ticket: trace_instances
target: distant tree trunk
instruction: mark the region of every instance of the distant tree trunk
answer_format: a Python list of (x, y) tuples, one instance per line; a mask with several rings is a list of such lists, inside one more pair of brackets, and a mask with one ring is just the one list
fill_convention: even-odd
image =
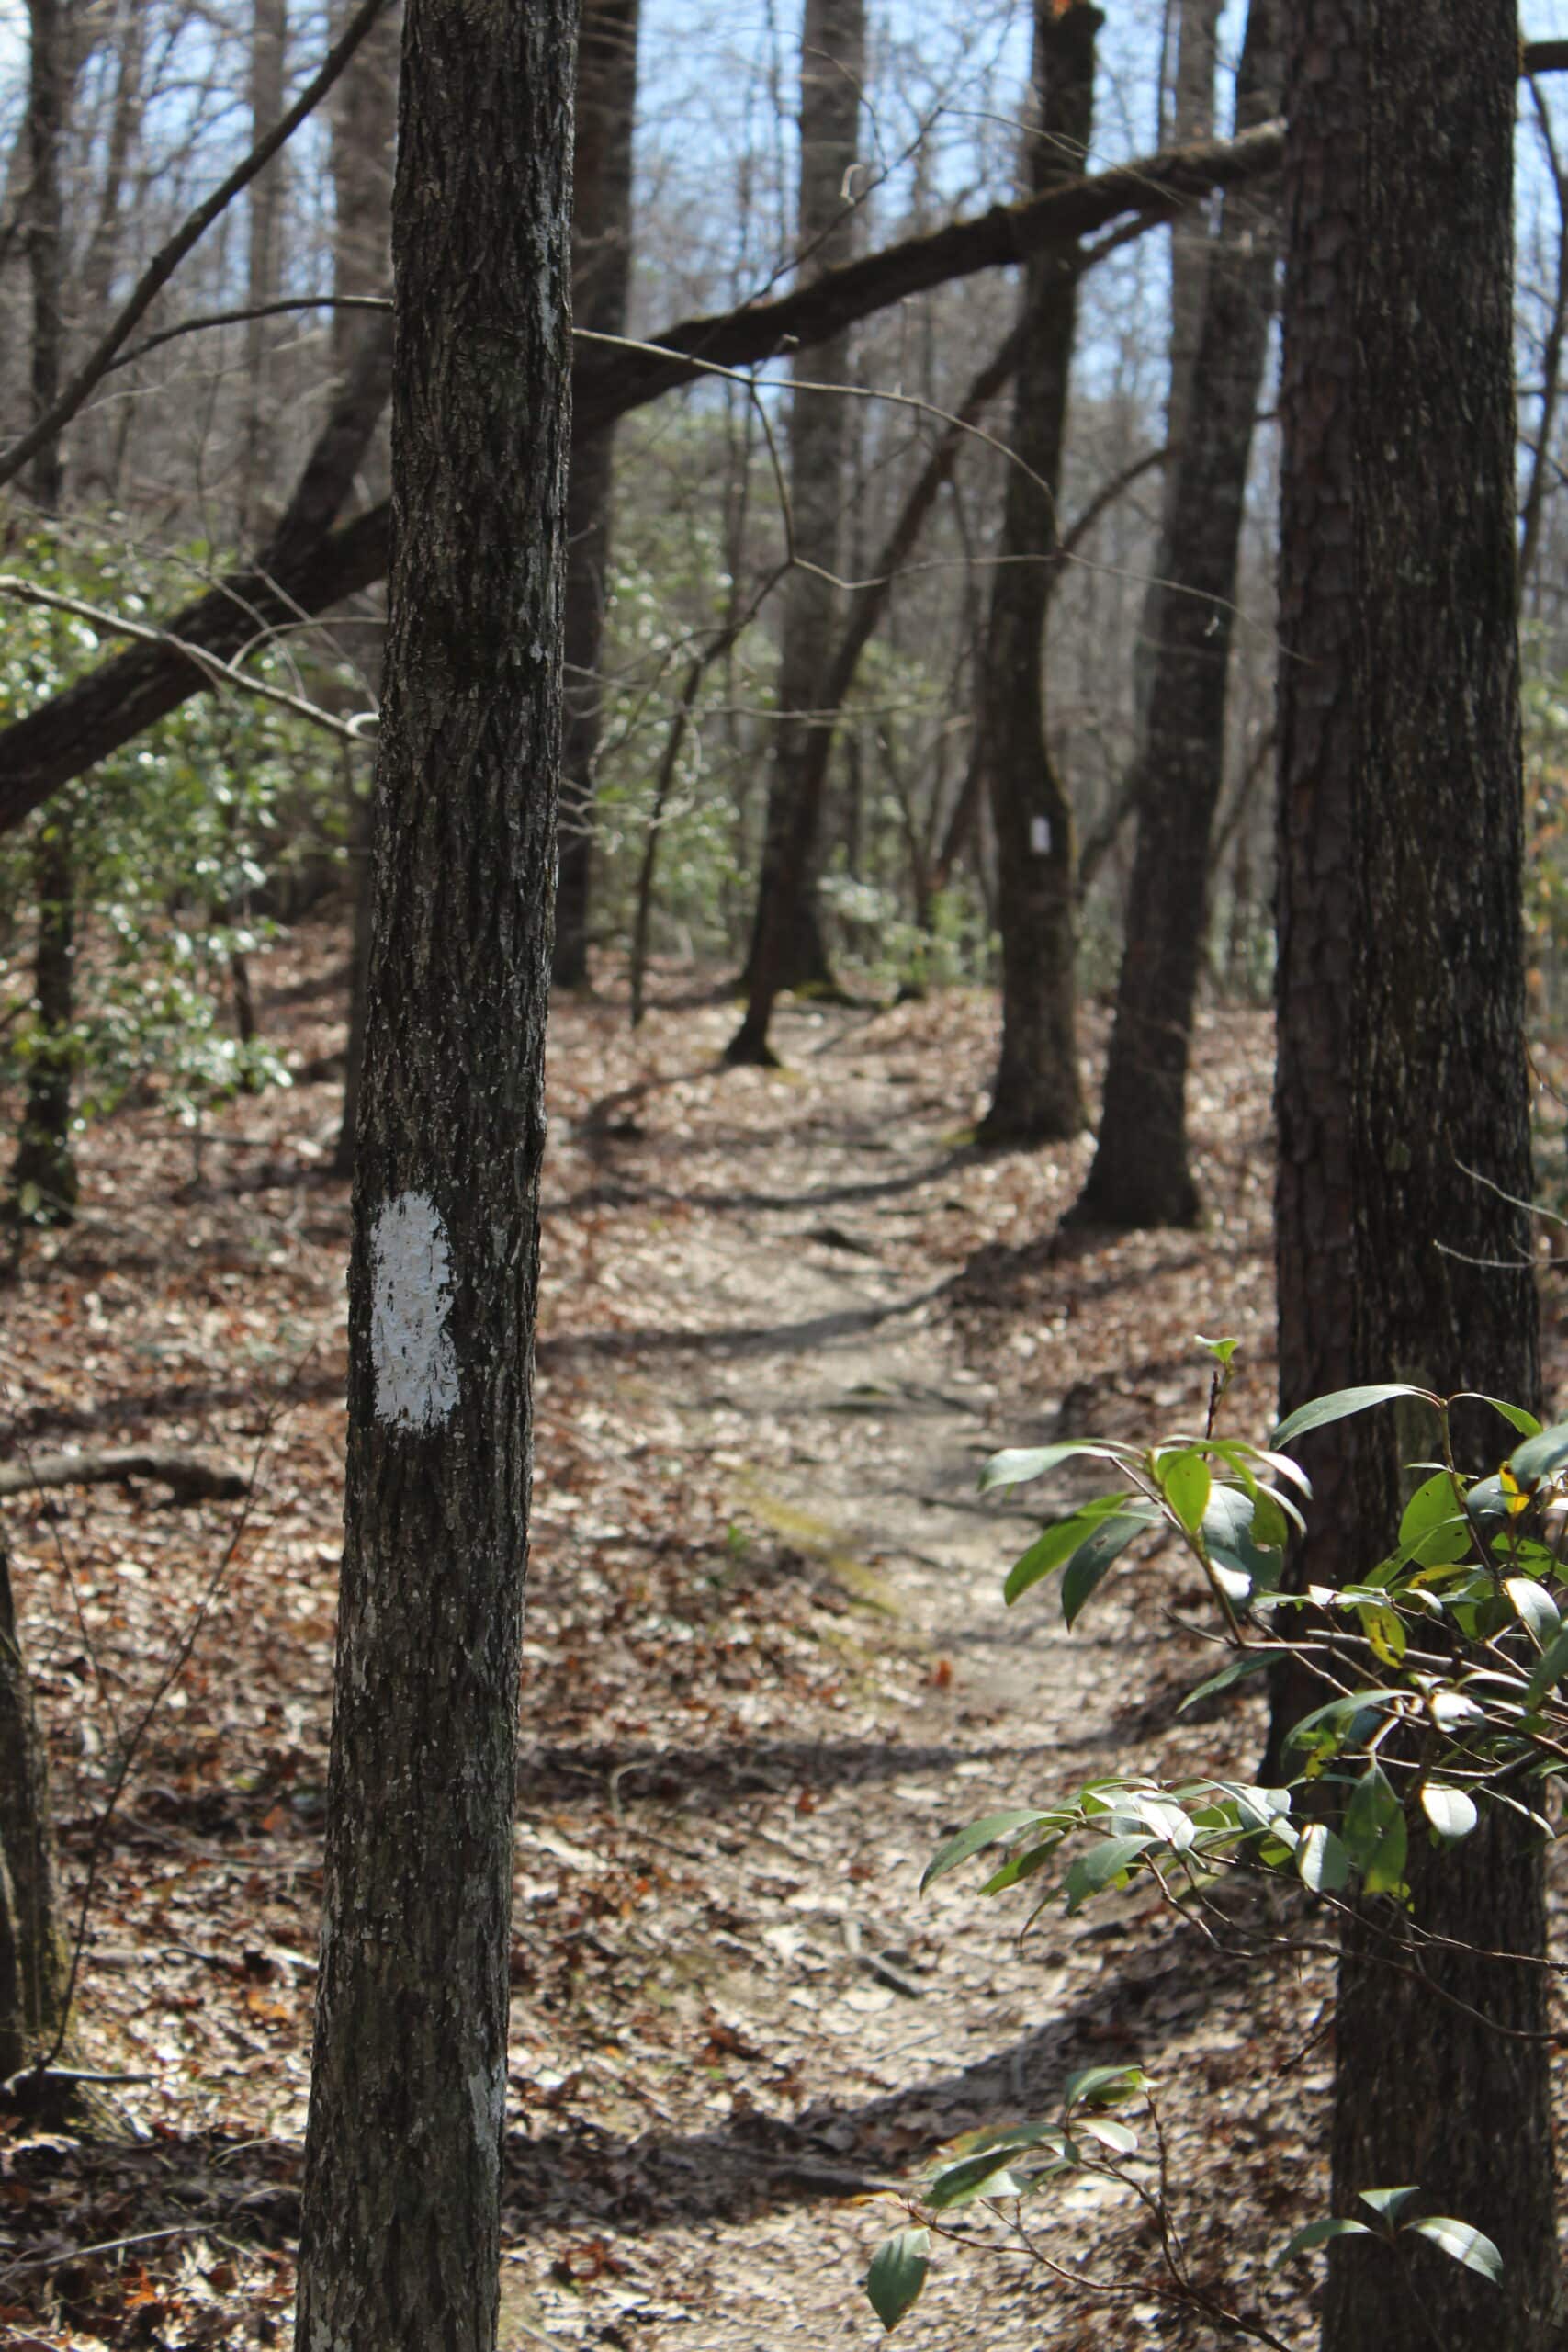
[(321, 1945), (299, 2271), (299, 2352), (493, 2352), (496, 2335), (521, 1613), (529, 1503), (532, 1366), (560, 707), (560, 646), (570, 385), (572, 0), (407, 0), (394, 227), (397, 313), (393, 403), (394, 562), (377, 779), (373, 954), (350, 1269), (349, 1445)]
[[(1022, 463), (1007, 470), (1002, 526), (979, 692), (977, 760), (987, 783), (998, 851), (998, 912), (1002, 958), (1002, 1036), (991, 1102), (980, 1131), (985, 1140), (1030, 1143), (1076, 1135), (1085, 1121), (1077, 1043), (1075, 831), (1073, 811), (1046, 741), (1043, 670), (1044, 633), (1060, 535), (1059, 501), (1077, 297), (1076, 273), (1051, 256), (1026, 265), (1021, 307), (1027, 339), (1017, 379), (1009, 445)], [(1092, 133), (1095, 40), (1104, 16), (1083, 0), (1035, 0), (1032, 116), (1025, 144), (1027, 194), (1035, 195), (1080, 170)]]
[[(592, 799), (602, 720), (601, 657), (611, 548), (614, 428), (609, 427), (574, 445), (570, 458), (568, 566), (565, 614), (565, 720), (553, 981), (558, 987), (580, 989), (588, 983), (589, 916), (592, 856)], [(584, 0), (578, 51), (573, 217), (573, 310), (576, 325), (600, 334), (624, 335), (626, 332), (631, 254), (633, 170), (639, 0)]]
[[(840, 594), (828, 578), (840, 565), (851, 434), (846, 399), (796, 390), (790, 410), (789, 492), (792, 546), (803, 567), (785, 584), (778, 685), (779, 707), (751, 945), (743, 983), (751, 990), (765, 984), (772, 997), (787, 989), (831, 983), (816, 900), (818, 811), (803, 804), (802, 778), (834, 644)], [(852, 256), (857, 214), (848, 197), (857, 159), (864, 62), (865, 0), (805, 0), (802, 32), (797, 251), (805, 280)], [(832, 384), (850, 381), (850, 337), (847, 332), (796, 359), (794, 373), (803, 380)], [(750, 1016), (728, 1050), (732, 1062), (772, 1058)]]
[[(1518, 31), (1512, 0), (1301, 0), (1288, 13), (1287, 266), (1280, 674), (1280, 1351), (1282, 1402), (1376, 1375), (1534, 1402), (1540, 1383), (1530, 1243), (1529, 1084), (1522, 1049), (1521, 798), (1515, 591), (1511, 266), (1512, 133)], [(1455, 2214), (1491, 2235), (1505, 2257), (1502, 2291), (1418, 2245), (1405, 2266), (1350, 2243), (1332, 2249), (1325, 2308), (1325, 2352), (1541, 2352), (1561, 2343), (1546, 1990), (1541, 1848), (1529, 1826), (1498, 1809), (1450, 1852), (1412, 1839), (1411, 1907), (1367, 1900), (1346, 1926), (1336, 2030), (1334, 2209), (1348, 2214), (1361, 2188), (1418, 2183), (1426, 2211)], [(1377, 1560), (1397, 1524), (1404, 1464), (1428, 1450), (1430, 1428), (1371, 1416), (1341, 1424), (1312, 1449), (1314, 1572), (1341, 1584)], [(1472, 1408), (1459, 1436), (1462, 1459), (1489, 1467), (1506, 1442), (1493, 1416)]]
[(0, 1530), (0, 2081), (52, 2056), (64, 2033), (70, 1977), (69, 1953), (63, 1925), (46, 1748), (36, 1713), (27, 1664), (19, 1645), (6, 1548)]
[[(271, 487), (275, 388), (270, 379), (276, 322), (254, 317), (245, 327), (246, 440), (242, 465), (239, 538), (248, 545), (256, 537)], [(246, 305), (254, 310), (276, 300), (280, 281), (281, 230), (286, 182), (286, 158), (281, 154), (252, 183), (248, 194)], [(249, 95), (253, 140), (259, 140), (285, 110), (288, 23), (287, 0), (253, 0)]]
[[(39, 908), (34, 976), (37, 1026), (18, 1144), (7, 1181), (6, 1208), (17, 1222), (60, 1226), (73, 1221), (79, 1182), (71, 1147), (75, 877), (70, 813), (62, 808), (42, 822), (33, 851), (33, 877)], [(32, 401), (35, 416), (46, 413), (59, 395), (63, 349), (62, 294), (63, 222), (61, 164), (67, 73), (61, 0), (29, 0), (30, 49), (29, 125), (31, 179), (28, 248), (32, 305)], [(28, 487), (39, 511), (52, 517), (59, 510), (64, 475), (58, 436), (40, 447), (28, 472)]]
[[(395, 0), (364, 40), (352, 65), (334, 89), (331, 155), (335, 207), (333, 252), (334, 288), (339, 295), (379, 294), (390, 285), (390, 223), (401, 20), (400, 0)], [(343, 1109), (333, 1165), (334, 1174), (346, 1180), (354, 1171), (370, 958), (371, 898), (370, 810), (358, 789), (358, 754), (350, 752), (344, 761), (353, 924)], [(346, 382), (376, 327), (373, 314), (341, 309), (333, 313), (334, 376)], [(380, 701), (384, 632), (372, 625), (355, 646), (366, 687), (373, 702)], [(380, 495), (385, 467), (379, 435), (367, 451), (367, 467)], [(373, 623), (380, 616), (372, 601), (366, 613)]]
[[(1185, 1097), (1190, 1035), (1206, 929), (1212, 830), (1224, 770), (1229, 659), (1253, 428), (1266, 363), (1278, 255), (1272, 208), (1233, 190), (1208, 255), (1201, 331), (1158, 557), (1157, 632), (1139, 771), (1139, 830), (1097, 1151), (1074, 1220), (1126, 1227), (1194, 1223), (1199, 1214), (1199, 1193), (1190, 1168)], [(1237, 95), (1237, 131), (1277, 113), (1280, 96), (1280, 0), (1252, 0)]]

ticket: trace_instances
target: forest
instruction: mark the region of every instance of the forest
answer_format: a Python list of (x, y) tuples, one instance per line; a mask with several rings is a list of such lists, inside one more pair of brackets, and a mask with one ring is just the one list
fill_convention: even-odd
[(1568, 4), (1360, 0), (0, 0), (0, 2346), (749, 2352), (832, 2343), (1037, 2352), (1249, 2344), (1307, 2352), (1568, 2352), (1562, 2186), (1568, 1614)]

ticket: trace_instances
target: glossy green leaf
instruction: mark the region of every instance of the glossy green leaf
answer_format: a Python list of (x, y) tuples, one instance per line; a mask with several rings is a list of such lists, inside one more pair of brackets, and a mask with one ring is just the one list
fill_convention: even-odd
[(1160, 1841), (1151, 1833), (1103, 1839), (1075, 1858), (1064, 1880), (1064, 1891), (1069, 1914), (1077, 1910), (1085, 1901), (1102, 1891), (1127, 1871), (1143, 1853)]
[(1123, 1458), (1122, 1452), (1100, 1442), (1071, 1440), (1036, 1448), (1002, 1450), (987, 1461), (977, 1483), (982, 1493), (1035, 1479), (1071, 1458), (1086, 1456), (1118, 1461)]
[(1462, 1392), (1464, 1399), (1483, 1402), (1493, 1408), (1524, 1437), (1529, 1438), (1541, 1434), (1542, 1425), (1537, 1417), (1521, 1407), (1480, 1392)]
[(1349, 1883), (1351, 1860), (1338, 1837), (1325, 1824), (1315, 1822), (1306, 1830), (1295, 1853), (1297, 1871), (1306, 1885), (1315, 1893), (1339, 1892)]
[(1190, 1692), (1180, 1702), (1176, 1712), (1179, 1713), (1206, 1699), (1262, 1670), (1271, 1664), (1277, 1653), (1250, 1651), (1234, 1656), (1225, 1665)]
[(1443, 1838), (1456, 1841), (1470, 1834), (1477, 1825), (1478, 1812), (1473, 1800), (1466, 1792), (1447, 1783), (1428, 1782), (1421, 1789), (1421, 1804), (1429, 1822)]
[(1495, 2243), (1471, 2225), (1450, 2216), (1425, 2216), (1405, 2224), (1405, 2232), (1418, 2234), (1438, 2245), (1455, 2261), (1500, 2285), (1505, 2265)]
[(1373, 1763), (1358, 1781), (1343, 1817), (1341, 1834), (1343, 1844), (1369, 1893), (1392, 1892), (1403, 1884), (1407, 1852), (1408, 1832), (1399, 1798), (1380, 1765)]
[(1358, 2192), (1359, 2201), (1366, 2203), (1383, 2222), (1393, 2221), (1409, 2201), (1419, 2194), (1418, 2185), (1404, 2185), (1396, 2187), (1364, 2189)]
[(1112, 2105), (1137, 2095), (1147, 2086), (1147, 2075), (1137, 2065), (1100, 2065), (1076, 2071), (1067, 2077), (1063, 2093), (1064, 2111), (1081, 2106)]
[(1471, 1549), (1472, 1540), (1469, 1524), (1456, 1500), (1454, 1481), (1445, 1469), (1426, 1479), (1408, 1500), (1399, 1525), (1399, 1545), (1420, 1566), (1446, 1565), (1461, 1561)]
[(1151, 1523), (1152, 1514), (1147, 1509), (1119, 1513), (1103, 1521), (1077, 1549), (1063, 1574), (1061, 1599), (1065, 1621), (1070, 1628), (1093, 1593), (1126, 1546)]
[(1055, 1817), (1049, 1810), (1036, 1808), (1002, 1810), (967, 1825), (942, 1846), (922, 1873), (920, 1887), (922, 1893), (936, 1880), (987, 1847)]
[(1208, 1463), (1200, 1453), (1189, 1449), (1159, 1463), (1159, 1473), (1162, 1491), (1178, 1521), (1189, 1534), (1196, 1533), (1201, 1526), (1209, 1500), (1213, 1479)]
[(1228, 1367), (1239, 1344), (1239, 1340), (1235, 1337), (1209, 1338), (1201, 1334), (1195, 1334), (1196, 1343), (1207, 1351), (1222, 1366)]
[(940, 2167), (926, 2182), (920, 2191), (921, 2201), (937, 2211), (986, 2196), (1016, 2196), (1024, 2185), (1013, 2177), (1003, 2151), (987, 2149)]
[(1568, 1464), (1568, 1423), (1557, 1423), (1530, 1438), (1509, 1456), (1508, 1467), (1518, 1487), (1529, 1490)]
[(928, 2274), (931, 2232), (921, 2227), (901, 2229), (884, 2242), (874, 2257), (864, 2284), (867, 2296), (886, 2330), (891, 2330), (917, 2301)]
[(1097, 1524), (1134, 1498), (1119, 1496), (1101, 1498), (1045, 1529), (1014, 1565), (1003, 1585), (1004, 1600), (1010, 1607), (1023, 1592), (1065, 1564)]
[(1288, 1416), (1273, 1432), (1272, 1446), (1280, 1450), (1296, 1437), (1401, 1396), (1421, 1399), (1435, 1405), (1439, 1401), (1426, 1390), (1402, 1382), (1353, 1386), (1311, 1400)]
[(1537, 1661), (1530, 1675), (1525, 1696), (1525, 1704), (1529, 1707), (1537, 1706), (1549, 1691), (1568, 1674), (1568, 1628), (1554, 1636)]
[(1313, 2222), (1297, 2231), (1274, 2259), (1277, 2267), (1299, 2255), (1345, 2236), (1375, 2234), (1368, 2224), (1350, 2218), (1328, 2218)]
[(1517, 1614), (1545, 1648), (1562, 1629), (1561, 1613), (1555, 1601), (1543, 1584), (1530, 1577), (1516, 1576), (1505, 1579), (1504, 1589)]

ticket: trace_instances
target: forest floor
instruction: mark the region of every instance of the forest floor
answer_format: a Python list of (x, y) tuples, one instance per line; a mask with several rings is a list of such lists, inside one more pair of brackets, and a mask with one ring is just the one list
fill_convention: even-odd
[[(1192, 1099), (1209, 1217), (1201, 1233), (1055, 1238), (1092, 1146), (984, 1157), (964, 1147), (994, 1048), (994, 1006), (980, 994), (784, 1014), (779, 1074), (720, 1069), (734, 1010), (666, 990), (635, 1041), (615, 992), (552, 1013), (535, 1504), (519, 1779), (502, 2343), (738, 2352), (882, 2340), (861, 2282), (926, 2157), (966, 2130), (1050, 2115), (1075, 2066), (1138, 2059), (1159, 2082), (1175, 2203), (1194, 2271), (1295, 2344), (1310, 2340), (1316, 2258), (1269, 2267), (1292, 2227), (1324, 2211), (1328, 1969), (1321, 1956), (1258, 1962), (1255, 1936), (1210, 1941), (1143, 1897), (1043, 1914), (1022, 1942), (1020, 1898), (980, 1901), (973, 1870), (918, 1894), (923, 1862), (965, 1820), (1119, 1770), (1252, 1771), (1261, 1742), (1257, 1700), (1178, 1716), (1207, 1655), (1181, 1621), (1201, 1602), (1167, 1555), (1121, 1566), (1071, 1637), (1048, 1591), (1003, 1609), (1003, 1573), (1070, 1482), (981, 1502), (976, 1471), (999, 1444), (1190, 1424), (1207, 1392), (1197, 1329), (1241, 1337), (1236, 1425), (1260, 1434), (1272, 1399), (1269, 1022), (1250, 1012), (1202, 1016)], [(30, 1250), (0, 1303), (0, 1461), (136, 1444), (193, 1451), (255, 1476), (249, 1505), (175, 1502), (155, 1482), (60, 1488), (6, 1506), (25, 1634), (51, 1734), (65, 1865), (87, 1919), (78, 1997), (83, 2063), (122, 2073), (123, 2142), (0, 2131), (0, 2345), (166, 2346), (287, 2343), (306, 2098), (341, 1499), (347, 1189), (330, 1181), (344, 942), (307, 929), (259, 972), (264, 1016), (302, 1082), (222, 1113), (194, 1148), (154, 1102), (121, 1113), (85, 1139), (81, 1221)], [(1045, 2208), (1036, 2241), (1060, 2267), (946, 2244), (900, 2342), (1011, 2352), (1214, 2342), (1207, 2326), (1160, 2304), (1152, 2233), (1129, 2192), (1089, 2180)]]

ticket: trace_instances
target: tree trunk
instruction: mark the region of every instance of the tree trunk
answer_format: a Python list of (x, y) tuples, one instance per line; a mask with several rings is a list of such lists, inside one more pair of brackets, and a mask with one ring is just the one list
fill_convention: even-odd
[[(772, 999), (785, 989), (832, 985), (815, 893), (820, 809), (808, 805), (803, 781), (834, 644), (840, 594), (828, 575), (839, 571), (851, 435), (848, 400), (796, 390), (790, 411), (790, 545), (800, 565), (784, 585), (778, 686), (779, 706), (751, 944), (744, 981), (752, 996), (761, 985)], [(805, 0), (802, 31), (797, 250), (801, 277), (807, 283), (851, 255), (857, 216), (848, 198), (857, 160), (865, 38), (864, 0)], [(850, 336), (845, 331), (793, 363), (796, 378), (815, 382), (850, 381)], [(728, 1051), (732, 1062), (771, 1059), (752, 1004), (747, 1021)]]
[[(270, 365), (276, 322), (254, 317), (245, 329), (245, 382), (247, 409), (241, 480), (240, 540), (246, 544), (255, 537), (271, 486), (275, 394)], [(276, 300), (280, 282), (281, 231), (286, 183), (286, 157), (280, 154), (252, 182), (248, 194), (246, 307), (257, 309)], [(253, 141), (259, 141), (285, 111), (288, 33), (287, 0), (253, 0), (249, 91)]]
[[(1021, 308), (1027, 340), (1018, 374), (1010, 446), (1022, 463), (1009, 468), (980, 691), (978, 760), (987, 783), (998, 849), (998, 910), (1002, 956), (1002, 1036), (991, 1102), (980, 1131), (987, 1141), (1032, 1143), (1076, 1135), (1085, 1120), (1077, 1045), (1075, 830), (1071, 803), (1054, 765), (1045, 734), (1043, 665), (1044, 632), (1060, 537), (1059, 497), (1077, 298), (1077, 274), (1042, 257), (1026, 267)], [(1095, 40), (1104, 17), (1083, 0), (1036, 0), (1032, 115), (1025, 148), (1027, 191), (1035, 196), (1076, 169), (1091, 139)]]
[[(1512, 121), (1518, 32), (1511, 0), (1453, 10), (1439, 0), (1305, 0), (1289, 14), (1288, 257), (1280, 605), (1280, 1276), (1281, 1401), (1377, 1375), (1534, 1401), (1540, 1385), (1529, 1228), (1529, 1091), (1522, 1047), (1521, 800), (1515, 594), (1511, 272)], [(1451, 1852), (1413, 1851), (1410, 1908), (1367, 1900), (1347, 1925), (1337, 2017), (1333, 2164), (1336, 2212), (1365, 2188), (1417, 2182), (1426, 2211), (1459, 2215), (1497, 2242), (1506, 2266), (1500, 2292), (1422, 2244), (1404, 2265), (1354, 2242), (1332, 2249), (1325, 2310), (1325, 2352), (1540, 2352), (1559, 2340), (1546, 1972), (1486, 1954), (1544, 1952), (1541, 1854), (1533, 1831), (1499, 1809)], [(1339, 1583), (1373, 1563), (1393, 1532), (1404, 1462), (1428, 1450), (1430, 1430), (1370, 1416), (1322, 1434), (1310, 1557)], [(1496, 1460), (1499, 1424), (1474, 1408), (1459, 1442), (1478, 1467)]]
[[(39, 907), (34, 973), (38, 1031), (28, 1072), (21, 1130), (7, 1182), (6, 1210), (18, 1224), (62, 1225), (73, 1221), (79, 1185), (71, 1145), (74, 930), (74, 869), (71, 820), (63, 810), (43, 825), (34, 846), (33, 876)], [(62, 296), (63, 223), (61, 164), (66, 75), (60, 0), (29, 0), (30, 49), (29, 136), (32, 175), (28, 247), (32, 304), (31, 392), (35, 416), (46, 414), (58, 398), (63, 351)], [(59, 513), (63, 476), (58, 435), (40, 447), (28, 470), (28, 486), (37, 508), (51, 517)]]
[(298, 2341), (301, 2352), (492, 2352), (496, 2335), (517, 1697), (530, 1471), (532, 1362), (559, 723), (561, 601), (569, 398), (571, 0), (407, 0), (394, 233), (398, 303), (392, 443), (396, 537), (376, 802), (374, 934), (350, 1277), (349, 1446), (320, 1982), (302, 2228)]
[[(1202, 322), (1158, 559), (1157, 633), (1140, 768), (1139, 830), (1096, 1155), (1074, 1221), (1131, 1227), (1193, 1224), (1200, 1199), (1189, 1161), (1185, 1096), (1192, 1021), (1206, 927), (1212, 830), (1224, 770), (1228, 669), (1247, 484), (1274, 298), (1277, 244), (1269, 208), (1233, 193), (1208, 255)], [(1237, 96), (1238, 130), (1269, 118), (1280, 100), (1279, 0), (1252, 0)]]
[[(614, 454), (612, 427), (575, 443), (571, 453), (568, 519), (569, 547), (565, 613), (565, 719), (553, 980), (558, 987), (587, 986), (594, 781), (602, 721), (601, 650), (608, 589)], [(631, 248), (633, 167), (639, 0), (584, 0), (579, 44), (574, 160), (573, 310), (576, 325), (600, 334), (623, 335), (626, 333)]]
[[(333, 257), (335, 291), (344, 296), (380, 294), (390, 285), (390, 223), (401, 20), (400, 0), (395, 0), (367, 36), (351, 66), (335, 87), (331, 153), (335, 210)], [(343, 1109), (333, 1162), (333, 1174), (347, 1180), (354, 1171), (370, 958), (371, 899), (370, 811), (357, 788), (359, 753), (350, 751), (344, 759), (353, 925)], [(334, 373), (341, 385), (349, 381), (376, 330), (375, 315), (341, 308), (333, 313)], [(381, 695), (384, 633), (379, 599), (367, 599), (363, 616), (371, 623), (357, 639), (360, 670), (369, 700), (378, 706)], [(367, 440), (364, 469), (382, 492), (386, 461), (378, 431)]]
[(27, 1665), (17, 1636), (7, 1553), (0, 1532), (0, 2082), (28, 2065), (50, 2060), (63, 2039), (70, 1986), (69, 1950), (63, 1925), (46, 1748), (35, 1710)]

